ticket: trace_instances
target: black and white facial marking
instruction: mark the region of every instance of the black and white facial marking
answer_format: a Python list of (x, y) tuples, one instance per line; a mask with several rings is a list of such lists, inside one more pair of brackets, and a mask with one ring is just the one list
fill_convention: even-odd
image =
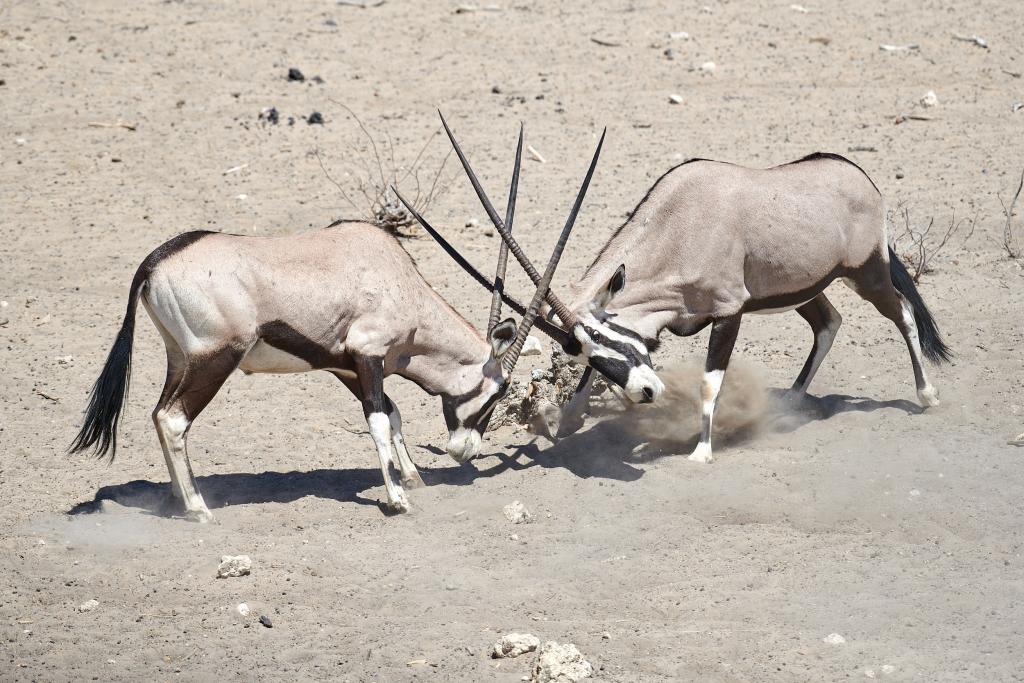
[(606, 287), (591, 304), (589, 313), (579, 316), (579, 322), (573, 329), (573, 344), (565, 350), (581, 364), (589, 365), (609, 380), (623, 389), (631, 400), (638, 403), (647, 403), (656, 400), (664, 390), (664, 385), (655, 373), (649, 353), (650, 344), (636, 332), (611, 320), (615, 316), (606, 312), (606, 307), (625, 286), (625, 267), (620, 265)]
[(516, 329), (514, 321), (508, 319), (495, 326), (489, 336), (492, 351), (484, 363), (481, 381), (470, 391), (461, 395), (442, 395), (442, 407), (449, 433), (447, 452), (456, 462), (465, 463), (480, 452), (483, 434), (495, 407), (508, 390), (508, 382), (503, 373), (501, 361), (515, 339)]

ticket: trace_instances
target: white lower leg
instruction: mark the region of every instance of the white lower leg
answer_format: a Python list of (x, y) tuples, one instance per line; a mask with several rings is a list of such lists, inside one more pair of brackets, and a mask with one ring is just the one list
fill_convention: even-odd
[(902, 308), (903, 332), (913, 359), (917, 389), (919, 400), (923, 407), (933, 407), (939, 405), (938, 393), (930, 383), (925, 372), (922, 352), (916, 322), (911, 305), (906, 299), (900, 296), (900, 300)]
[(200, 522), (208, 522), (214, 518), (196, 486), (186, 450), (186, 436), (190, 421), (181, 413), (160, 410), (155, 418), (171, 481), (172, 491), (175, 497), (181, 500), (185, 508), (187, 516)]
[(401, 482), (403, 486), (412, 488), (422, 486), (423, 482), (408, 452), (401, 429), (401, 415), (397, 406), (392, 402), (392, 410), (388, 416), (391, 430), (392, 442), (398, 461), (398, 465), (401, 475)]
[(392, 450), (392, 434), (390, 421), (387, 415), (383, 413), (371, 413), (367, 418), (368, 427), (378, 452), (388, 500), (388, 507), (397, 512), (408, 512), (409, 504), (402, 487), (393, 480), (390, 466), (395, 460)]
[(713, 415), (717, 398), (721, 388), (725, 372), (724, 370), (712, 370), (704, 373), (701, 386), (702, 427), (700, 440), (695, 449), (688, 459), (696, 462), (709, 463), (713, 462), (713, 457), (710, 439), (712, 426)]

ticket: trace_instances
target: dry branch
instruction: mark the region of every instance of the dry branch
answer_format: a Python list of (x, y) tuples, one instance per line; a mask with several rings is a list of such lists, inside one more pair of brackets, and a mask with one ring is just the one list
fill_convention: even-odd
[(1013, 217), (1015, 206), (1024, 187), (1024, 170), (1022, 170), (1021, 179), (1008, 207), (999, 197), (1005, 217), (1005, 222), (1003, 232), (1003, 248), (1011, 258), (1015, 259), (1019, 258), (1022, 254), (1013, 231)]

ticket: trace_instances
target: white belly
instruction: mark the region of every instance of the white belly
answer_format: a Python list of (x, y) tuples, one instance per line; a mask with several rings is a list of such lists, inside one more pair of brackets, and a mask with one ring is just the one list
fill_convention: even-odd
[(312, 370), (312, 366), (305, 361), (293, 355), (269, 345), (260, 340), (253, 347), (243, 358), (239, 366), (242, 371), (248, 373), (289, 373), (306, 372)]

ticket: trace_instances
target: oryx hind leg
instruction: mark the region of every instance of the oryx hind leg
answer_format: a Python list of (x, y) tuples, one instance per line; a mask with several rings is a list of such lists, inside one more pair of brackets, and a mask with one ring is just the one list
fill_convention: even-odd
[(863, 298), (871, 303), (885, 317), (892, 321), (898, 328), (906, 343), (910, 354), (917, 392), (922, 406), (927, 407), (935, 406), (939, 403), (937, 393), (927, 377), (924, 367), (922, 350), (916, 321), (911, 304), (894, 286), (890, 277), (888, 264), (882, 259), (871, 259), (860, 272), (848, 279), (847, 283)]
[(213, 516), (198, 489), (187, 452), (187, 435), (191, 425), (216, 394), (237, 366), (243, 354), (234, 348), (224, 348), (216, 352), (188, 357), (175, 355), (169, 346), (167, 380), (159, 402), (153, 412), (153, 419), (158, 433), (171, 480), (172, 495), (184, 505), (186, 517), (195, 521), (206, 522), (212, 520)]
[(790, 391), (799, 394), (805, 393), (833, 343), (842, 322), (842, 318), (823, 292), (810, 301), (795, 310), (810, 326), (814, 335), (813, 346), (803, 367)]
[(742, 314), (735, 315), (715, 320), (712, 324), (709, 343), (709, 349), (705, 365), (705, 369), (701, 385), (701, 431), (700, 440), (695, 449), (688, 459), (695, 462), (709, 463), (713, 461), (711, 438), (713, 415), (729, 361), (738, 333)]

